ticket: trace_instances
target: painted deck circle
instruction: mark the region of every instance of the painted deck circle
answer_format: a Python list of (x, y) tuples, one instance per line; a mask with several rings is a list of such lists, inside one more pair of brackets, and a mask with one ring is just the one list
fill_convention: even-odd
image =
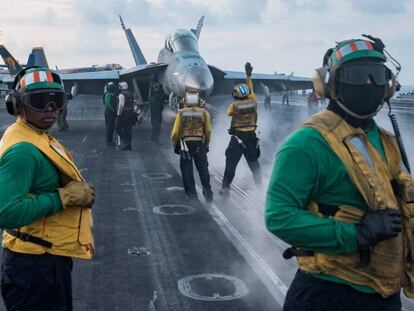
[(198, 274), (184, 277), (178, 281), (178, 287), (180, 292), (185, 296), (196, 300), (209, 301), (226, 301), (238, 299), (246, 295), (249, 291), (244, 282), (237, 278), (223, 274)]
[(195, 208), (190, 206), (184, 205), (162, 205), (158, 206), (155, 206), (152, 211), (156, 214), (170, 216), (177, 216), (193, 214), (196, 212)]
[(173, 178), (171, 174), (155, 172), (153, 173), (146, 173), (142, 174), (142, 177), (153, 180), (161, 180)]

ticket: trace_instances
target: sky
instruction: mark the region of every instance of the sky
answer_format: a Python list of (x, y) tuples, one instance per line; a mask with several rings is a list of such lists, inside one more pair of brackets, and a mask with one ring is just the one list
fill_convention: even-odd
[(205, 15), (204, 26), (200, 38), (200, 53), (207, 62), (224, 70), (243, 71), (246, 60), (251, 62), (256, 73), (293, 73), (298, 76), (311, 77), (315, 68), (321, 66), (323, 54), (341, 40), (360, 37), (363, 32), (382, 39), (391, 55), (401, 63), (402, 69), (399, 80), (403, 84), (414, 84), (414, 0), (208, 0), (204, 1), (194, 0), (0, 0), (0, 40), (19, 61), (25, 63), (33, 46), (44, 46), (50, 67), (65, 68), (87, 66), (95, 64), (118, 63), (127, 68), (135, 64), (117, 15), (121, 14), (127, 27), (131, 28), (148, 62), (156, 61), (167, 34), (178, 28), (194, 28), (201, 16)]

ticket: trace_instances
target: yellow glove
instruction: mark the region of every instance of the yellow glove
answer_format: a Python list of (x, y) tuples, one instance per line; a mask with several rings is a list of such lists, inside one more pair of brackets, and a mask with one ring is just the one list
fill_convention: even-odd
[(91, 208), (95, 200), (95, 196), (94, 187), (87, 183), (86, 182), (72, 181), (62, 188), (58, 188), (58, 190), (62, 204), (63, 208), (65, 209), (69, 207), (82, 207)]

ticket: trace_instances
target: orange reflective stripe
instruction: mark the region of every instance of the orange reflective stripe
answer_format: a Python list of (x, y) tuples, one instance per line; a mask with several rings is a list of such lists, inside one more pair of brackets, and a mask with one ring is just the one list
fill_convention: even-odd
[(47, 71), (46, 74), (46, 78), (47, 82), (53, 82), (53, 77), (51, 72)]
[(19, 82), (21, 88), (25, 88), (26, 84), (25, 78), (22, 78)]
[(350, 46), (352, 50), (353, 51), (357, 51), (358, 49), (358, 47), (355, 42), (351, 42), (350, 45)]
[(35, 83), (38, 82), (40, 82), (40, 76), (39, 72), (35, 71), (37, 72), (33, 72), (33, 78)]

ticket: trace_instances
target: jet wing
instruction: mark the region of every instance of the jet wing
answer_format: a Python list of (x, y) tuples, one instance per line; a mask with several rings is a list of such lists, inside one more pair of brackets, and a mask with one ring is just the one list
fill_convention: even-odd
[(5, 84), (7, 85), (8, 89), (12, 89), (14, 80), (14, 77), (8, 74), (6, 75), (4, 75), (0, 77), (0, 83)]
[(158, 75), (161, 71), (165, 70), (168, 65), (168, 64), (161, 63), (157, 63), (155, 64), (143, 65), (135, 66), (131, 68), (126, 70), (120, 71), (120, 78), (122, 79), (135, 78), (140, 79), (144, 78), (148, 78), (153, 74)]
[(76, 93), (83, 94), (97, 94), (101, 95), (103, 92), (105, 84), (110, 81), (116, 81), (120, 80), (120, 75), (118, 70), (108, 70), (106, 71), (87, 72), (71, 73), (64, 73), (60, 74), (65, 86), (66, 92), (71, 92), (73, 86), (76, 88)]
[(60, 73), (60, 77), (65, 81), (77, 81), (98, 80), (118, 80), (119, 78), (119, 71), (117, 70), (109, 70), (105, 71), (88, 72), (70, 73)]
[(134, 78), (140, 82), (144, 81), (149, 83), (150, 77), (153, 74), (157, 74), (166, 68), (167, 64), (161, 63), (157, 64), (139, 65), (126, 70), (114, 70), (90, 72), (68, 73), (59, 74), (64, 82), (66, 91), (70, 92), (73, 86), (76, 90), (76, 93), (81, 94), (102, 94), (106, 83), (110, 81), (115, 82), (121, 80), (125, 80), (129, 82)]
[[(312, 89), (313, 85), (312, 83), (312, 79), (304, 77), (300, 77), (291, 75), (277, 74), (267, 74), (253, 73), (252, 77), (254, 85), (258, 85), (262, 83), (266, 85), (271, 89), (276, 91), (291, 90), (295, 90)], [(244, 72), (228, 71), (224, 71), (225, 73), (224, 80), (227, 82), (232, 81), (234, 86), (235, 83), (240, 83), (244, 82), (246, 78), (246, 74)]]

